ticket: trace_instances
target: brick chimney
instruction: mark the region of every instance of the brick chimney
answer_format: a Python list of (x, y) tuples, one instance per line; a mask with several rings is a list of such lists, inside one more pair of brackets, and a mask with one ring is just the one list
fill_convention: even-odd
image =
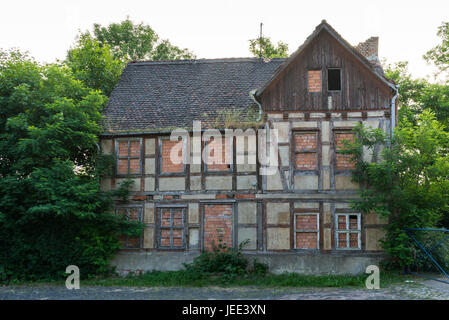
[(359, 43), (355, 48), (368, 60), (378, 73), (382, 74), (383, 76), (384, 72), (380, 62), (378, 55), (378, 51), (379, 37), (371, 37), (364, 42)]
[(374, 56), (378, 56), (378, 49), (379, 37), (371, 37), (364, 42), (359, 43), (356, 47), (357, 50), (364, 56), (368, 58), (369, 57)]

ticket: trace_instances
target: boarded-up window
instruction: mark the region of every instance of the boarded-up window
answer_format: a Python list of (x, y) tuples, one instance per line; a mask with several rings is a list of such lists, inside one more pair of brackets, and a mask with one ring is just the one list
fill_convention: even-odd
[(116, 141), (117, 159), (117, 175), (140, 174), (141, 172), (141, 139), (131, 139), (123, 140), (121, 139)]
[(309, 70), (307, 74), (308, 82), (308, 91), (311, 92), (321, 92), (322, 90), (321, 71), (322, 70)]
[[(128, 221), (138, 222), (142, 222), (142, 211), (143, 213), (142, 207), (137, 207), (117, 207), (115, 211), (117, 216), (123, 217)], [(142, 237), (137, 237), (125, 235), (120, 235), (119, 239), (122, 248), (127, 249), (125, 248), (131, 249), (142, 248)]]
[(183, 151), (184, 145), (183, 141), (173, 141), (166, 139), (162, 139), (161, 142), (161, 173), (175, 173), (184, 172), (184, 158)]
[(295, 249), (319, 249), (319, 217), (317, 213), (295, 213)]
[(317, 170), (318, 165), (317, 164), (318, 160), (317, 155), (317, 132), (298, 132), (294, 134), (295, 139), (294, 140), (295, 165), (296, 170)]
[(181, 249), (185, 248), (186, 244), (185, 237), (185, 207), (173, 207), (167, 208), (158, 208), (158, 243), (160, 249)]
[(210, 139), (206, 144), (206, 165), (207, 171), (228, 171), (231, 169), (232, 157), (232, 143), (231, 139), (222, 138), (220, 139)]
[(204, 207), (204, 249), (210, 251), (215, 247), (224, 246), (228, 247), (232, 247), (232, 205), (228, 204), (205, 204)]
[(342, 154), (341, 151), (344, 147), (345, 143), (349, 143), (354, 141), (354, 133), (350, 132), (336, 132), (335, 135), (336, 157), (336, 170), (351, 170), (355, 169), (355, 163), (351, 159), (351, 155), (346, 154)]
[(360, 214), (336, 214), (336, 239), (337, 249), (361, 249), (361, 218)]

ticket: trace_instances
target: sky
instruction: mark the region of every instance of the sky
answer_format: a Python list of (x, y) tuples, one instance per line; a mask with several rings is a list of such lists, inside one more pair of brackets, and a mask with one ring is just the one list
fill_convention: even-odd
[(444, 21), (449, 21), (449, 0), (408, 1), (396, 0), (357, 1), (343, 0), (288, 1), (284, 0), (224, 0), (220, 1), (208, 0), (160, 0), (156, 1), (146, 0), (71, 0), (41, 0), (37, 1), (15, 0), (2, 0), (0, 7), (0, 48), (7, 49), (14, 47), (29, 51), (39, 62), (53, 62), (57, 59), (64, 59), (66, 52), (74, 42), (79, 31), (91, 30), (94, 23), (103, 25), (124, 20), (128, 16), (136, 23), (142, 22), (151, 26), (163, 39), (169, 39), (172, 44), (189, 49), (199, 58), (249, 57), (248, 40), (259, 36), (259, 23), (263, 22), (263, 35), (270, 37), (275, 42), (282, 40), (288, 44), (290, 53), (297, 49), (313, 31), (316, 26), (324, 19), (351, 44), (355, 45), (373, 36), (379, 36), (379, 56), (390, 62), (409, 61), (409, 71), (416, 77), (432, 76), (435, 69), (424, 61), (422, 55), (440, 42), (440, 38), (436, 35), (438, 27)]

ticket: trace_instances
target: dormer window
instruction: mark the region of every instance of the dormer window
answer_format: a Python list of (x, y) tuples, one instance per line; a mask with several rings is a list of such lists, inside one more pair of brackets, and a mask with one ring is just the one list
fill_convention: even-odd
[(328, 69), (327, 78), (327, 83), (328, 91), (341, 91), (341, 69), (333, 68), (332, 69)]

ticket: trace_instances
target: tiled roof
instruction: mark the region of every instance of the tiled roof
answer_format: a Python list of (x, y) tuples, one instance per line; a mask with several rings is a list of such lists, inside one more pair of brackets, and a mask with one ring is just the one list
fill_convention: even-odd
[(103, 125), (106, 132), (148, 132), (160, 130), (168, 130), (179, 127), (190, 128), (193, 120), (201, 120), (205, 122), (213, 122), (223, 110), (238, 110), (243, 114), (255, 108), (257, 113), (257, 106), (249, 95), (251, 91), (259, 88), (270, 78), (277, 68), (286, 59), (273, 59), (266, 62), (257, 58), (231, 58), (229, 59), (210, 59), (166, 61), (133, 62), (128, 64), (123, 73), (119, 82), (112, 93), (108, 104), (103, 112), (104, 118)]

